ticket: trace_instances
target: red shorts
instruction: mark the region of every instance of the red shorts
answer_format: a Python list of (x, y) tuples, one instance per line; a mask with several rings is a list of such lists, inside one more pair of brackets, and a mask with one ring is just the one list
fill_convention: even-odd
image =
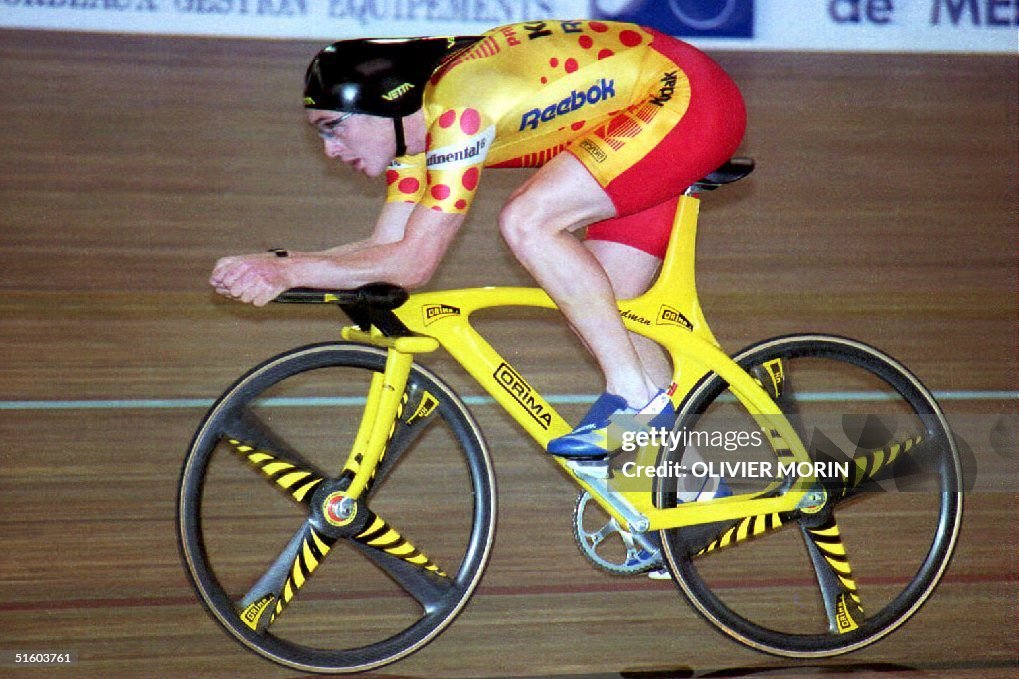
[(713, 171), (730, 159), (742, 140), (746, 125), (746, 113), (743, 99), (736, 85), (714, 60), (690, 45), (656, 32), (651, 47), (674, 62), (686, 74), (690, 84), (690, 100), (687, 109), (676, 125), (637, 162), (625, 170), (604, 187), (617, 209), (617, 217), (590, 225), (587, 230), (587, 239), (613, 241), (632, 246), (660, 258), (664, 257), (672, 227), (678, 198), (686, 188)]

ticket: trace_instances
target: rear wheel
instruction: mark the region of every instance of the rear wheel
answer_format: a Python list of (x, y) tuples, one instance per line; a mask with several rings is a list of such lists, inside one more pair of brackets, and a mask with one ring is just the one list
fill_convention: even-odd
[(186, 569), (201, 600), (224, 629), (250, 650), (285, 666), (313, 672), (356, 672), (391, 663), (425, 646), (453, 621), (479, 582), (493, 543), (495, 515), (494, 475), (487, 448), (473, 417), (452, 390), (424, 368), (413, 366), (400, 413), (370, 488), (355, 503), (343, 494), (353, 475), (340, 472), (357, 430), (370, 381), (385, 369), (386, 352), (357, 344), (331, 343), (300, 348), (267, 361), (239, 380), (213, 406), (197, 432), (183, 466), (178, 495), (178, 537)]
[[(805, 509), (730, 522), (662, 531), (663, 554), (677, 584), (699, 612), (729, 637), (760, 651), (792, 657), (824, 657), (852, 651), (879, 640), (901, 626), (928, 599), (947, 568), (958, 534), (962, 518), (961, 470), (955, 443), (944, 417), (929, 391), (899, 363), (867, 345), (839, 337), (807, 335), (771, 339), (742, 351), (734, 359), (762, 383), (790, 419), (815, 462), (828, 474), (816, 488), (820, 502)], [(774, 460), (770, 448), (726, 445), (725, 431), (745, 434), (728, 438), (747, 442), (759, 429), (717, 374), (711, 374), (693, 391), (681, 411), (678, 426), (694, 444), (663, 450), (661, 463), (703, 458), (705, 474), (725, 469), (723, 462), (756, 461), (762, 464), (739, 468), (740, 477), (726, 479), (736, 493), (761, 492), (776, 479), (760, 473), (768, 459)], [(657, 498), (661, 507), (676, 506), (684, 481), (660, 479)]]

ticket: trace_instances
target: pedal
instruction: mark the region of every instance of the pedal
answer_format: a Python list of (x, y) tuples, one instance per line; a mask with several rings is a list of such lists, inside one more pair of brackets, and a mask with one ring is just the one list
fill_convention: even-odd
[(609, 465), (609, 460), (607, 459), (589, 460), (570, 460), (566, 462), (566, 466), (575, 474), (579, 477), (598, 479), (607, 479), (611, 478), (611, 473)]

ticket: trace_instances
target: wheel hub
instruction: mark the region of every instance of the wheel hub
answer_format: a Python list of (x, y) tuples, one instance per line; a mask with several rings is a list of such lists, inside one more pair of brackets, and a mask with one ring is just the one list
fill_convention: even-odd
[(828, 503), (828, 495), (827, 491), (821, 488), (814, 488), (806, 493), (797, 508), (803, 513), (811, 515), (819, 513)]
[(335, 491), (326, 496), (321, 505), (323, 517), (325, 518), (326, 522), (335, 527), (344, 527), (348, 525), (357, 517), (358, 507), (357, 501), (340, 491)]

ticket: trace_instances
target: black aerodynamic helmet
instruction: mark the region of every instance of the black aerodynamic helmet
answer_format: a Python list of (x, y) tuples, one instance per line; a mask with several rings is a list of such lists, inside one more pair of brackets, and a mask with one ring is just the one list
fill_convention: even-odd
[(360, 113), (398, 119), (421, 109), (424, 88), (428, 80), (445, 60), (477, 41), (479, 37), (461, 36), (390, 39), (355, 39), (336, 42), (322, 49), (311, 62), (306, 72), (303, 105), (308, 108)]

